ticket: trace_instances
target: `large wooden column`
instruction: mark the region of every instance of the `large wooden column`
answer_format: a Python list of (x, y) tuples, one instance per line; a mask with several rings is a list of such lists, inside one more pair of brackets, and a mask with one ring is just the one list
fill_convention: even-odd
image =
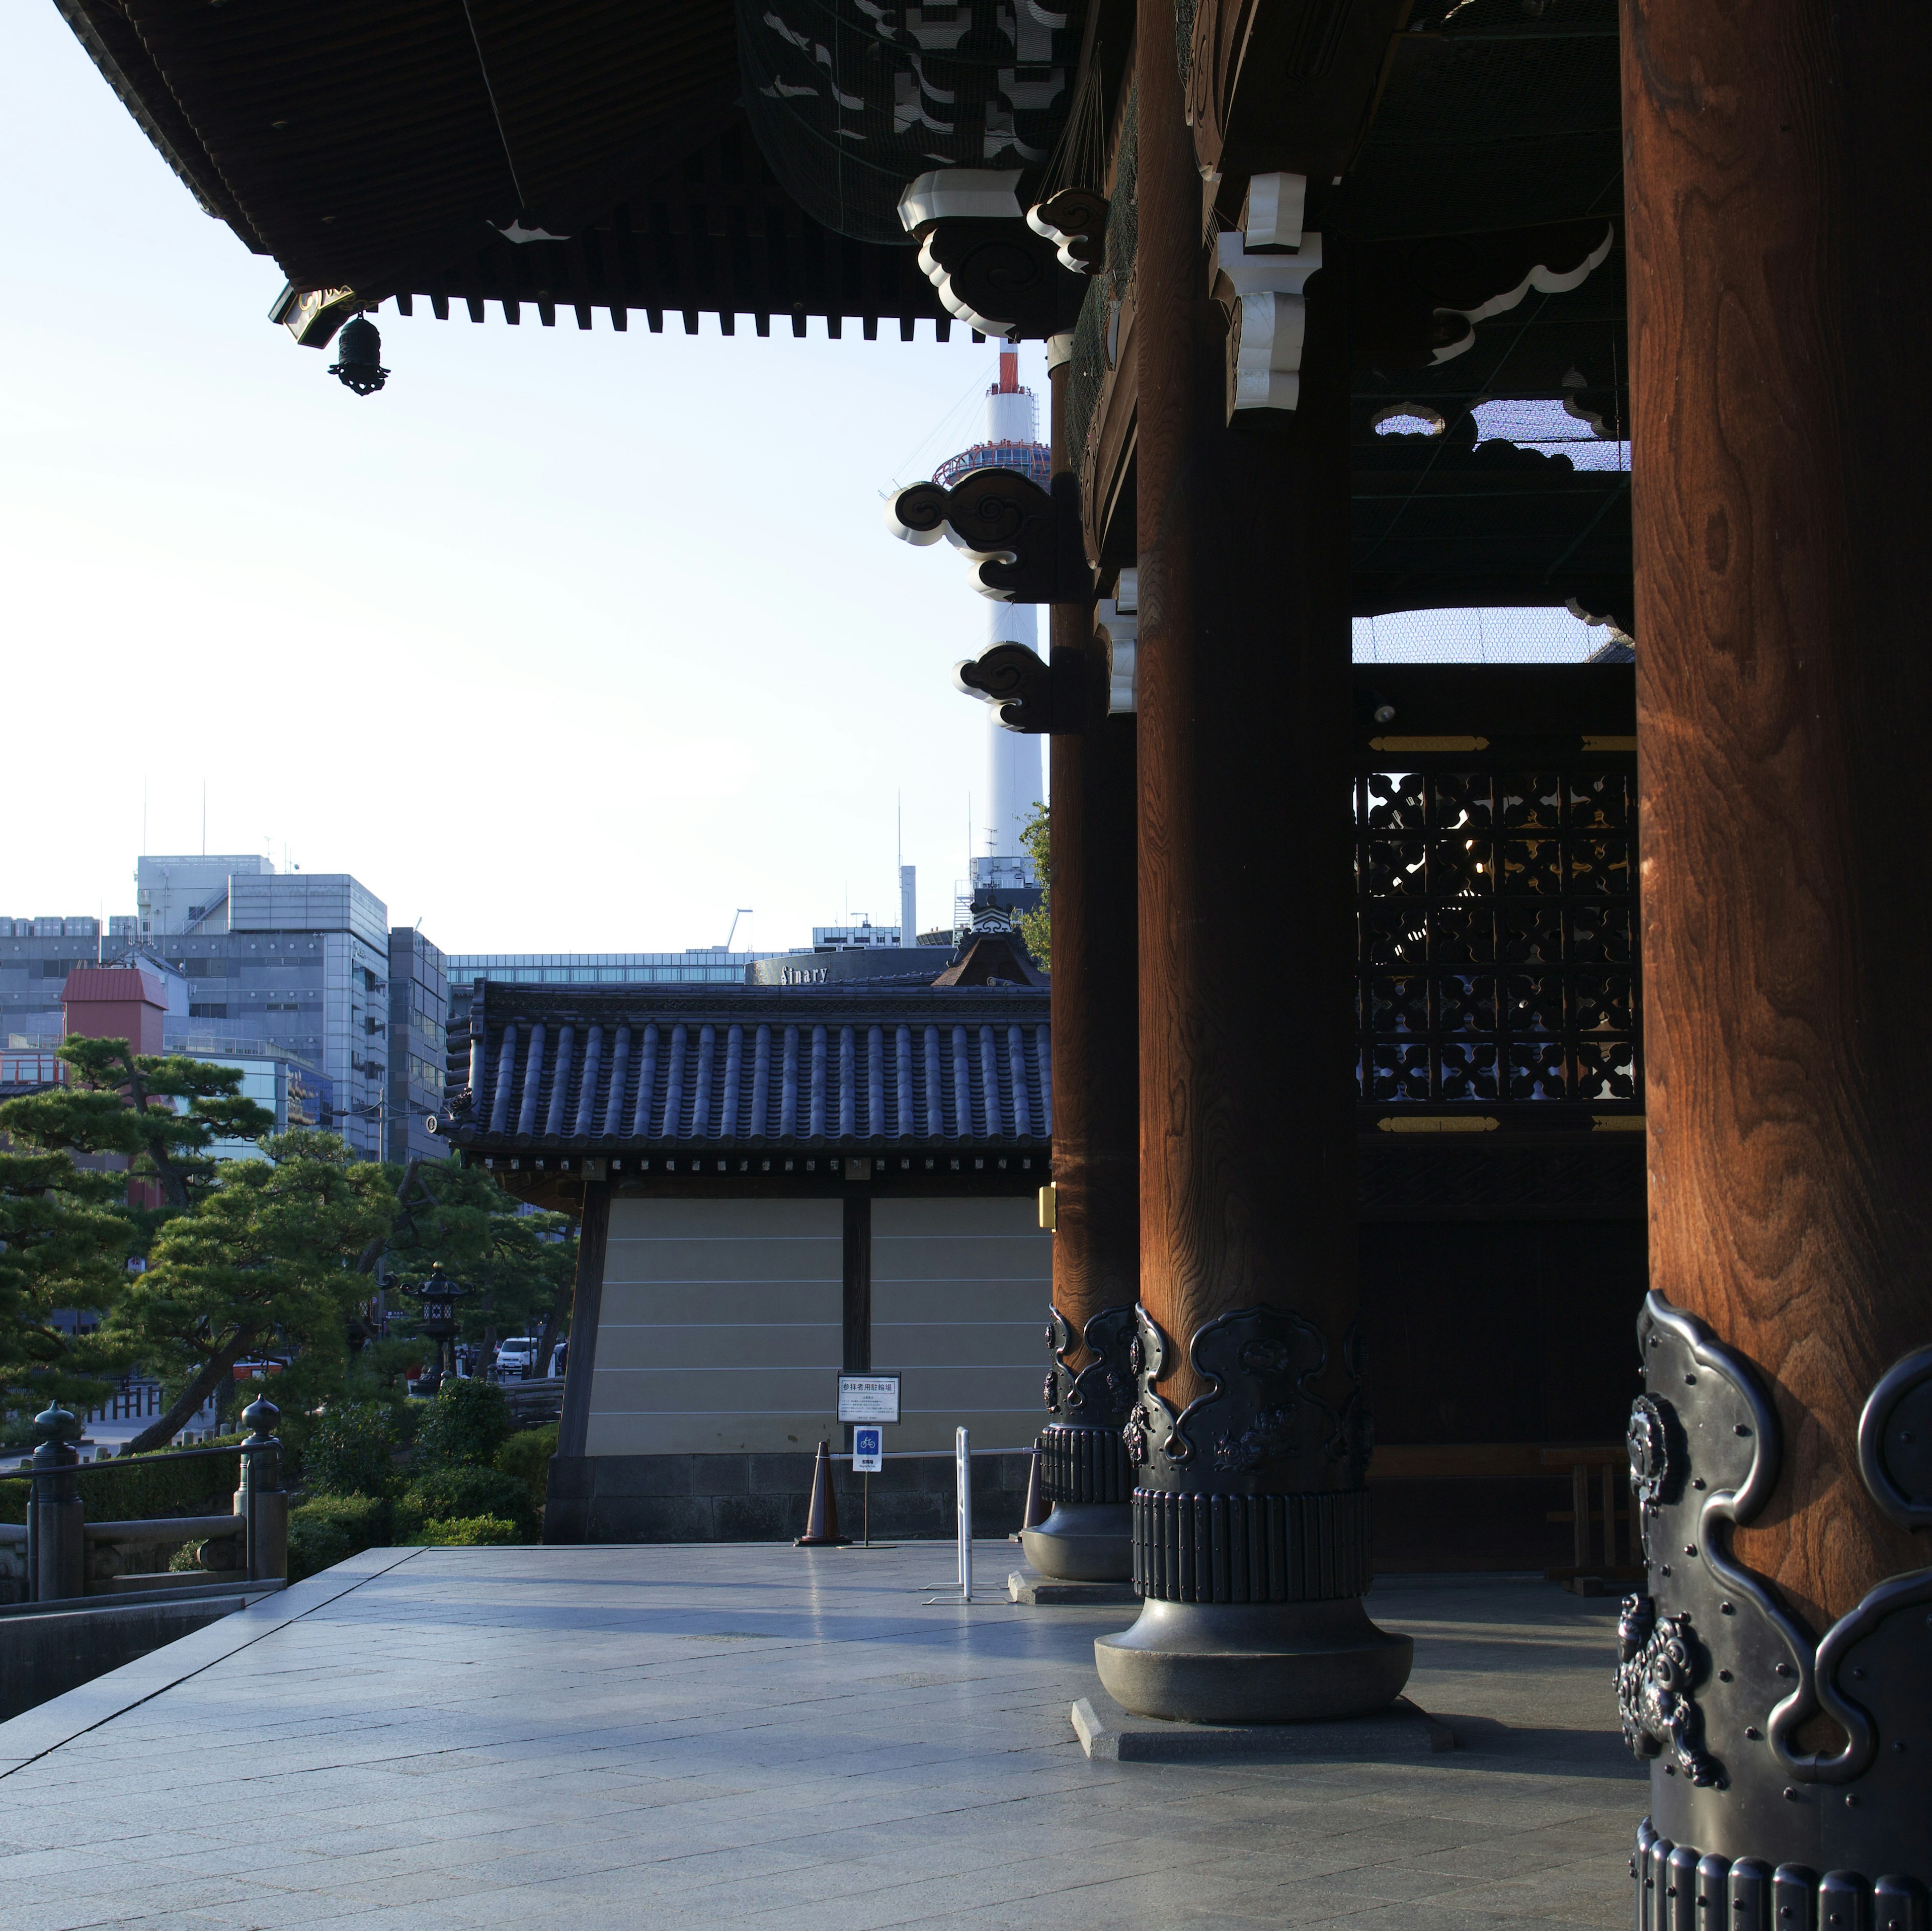
[[(1626, 0), (1624, 34), (1652, 1274), (1632, 1454), (1648, 1536), (1648, 1582), (1625, 1613), (1625, 1728), (1656, 1763), (1639, 1866), (1640, 1924), (1660, 1925), (1670, 1886), (1686, 1871), (1718, 1891), (1708, 1921), (1734, 1927), (1927, 1923), (1901, 1884), (1930, 1880), (1932, 1581), (1922, 1531), (1932, 1512), (1932, 1088), (1922, 1048), (1932, 908), (1912, 858), (1924, 811), (1932, 685), (1922, 587), (1932, 499), (1918, 381), (1929, 307), (1925, 193), (1932, 178), (1932, 39), (1924, 8), (1893, 0), (1830, 10), (1804, 0), (1756, 0), (1742, 7)], [(1673, 1639), (1686, 1650), (1674, 1736), (1643, 1689), (1669, 1676)], [(1773, 1909), (1770, 1867), (1795, 1871)]]
[[(1130, 1497), (1133, 1482), (1120, 1435), (1136, 1392), (1130, 1363), (1139, 1274), (1136, 724), (1132, 715), (1108, 715), (1108, 664), (1094, 636), (1094, 605), (1084, 600), (1051, 606), (1051, 652), (1057, 727), (1050, 740), (1052, 811), (1052, 1004), (1054, 1078), (1053, 1174), (1056, 1204), (1048, 1398), (1052, 1415), (1040, 1438), (1044, 1493), (1054, 1506), (1046, 1520), (1022, 1537), (1028, 1561), (1043, 1576), (1066, 1579), (1126, 1582), (1131, 1574)], [(1060, 359), (1050, 372), (1054, 487), (1064, 535), (1078, 547), (1078, 503), (1064, 431), (1069, 363)]]
[(1339, 245), (1324, 236), (1328, 265), (1310, 282), (1298, 406), (1260, 430), (1227, 426), (1226, 331), (1202, 244), (1202, 183), (1181, 103), (1172, 0), (1140, 0), (1137, 38), (1141, 1101), (1142, 1393), (1126, 1438), (1137, 1467), (1135, 1561), (1144, 1609), (1132, 1630), (1096, 1645), (1102, 1683), (1128, 1708), (1166, 1717), (1277, 1720), (1346, 1714), (1387, 1705), (1406, 1679), (1411, 1645), (1375, 1630), (1360, 1603), (1370, 1579), (1365, 1468), (1370, 1446), (1357, 1359), (1350, 795), (1346, 281)]

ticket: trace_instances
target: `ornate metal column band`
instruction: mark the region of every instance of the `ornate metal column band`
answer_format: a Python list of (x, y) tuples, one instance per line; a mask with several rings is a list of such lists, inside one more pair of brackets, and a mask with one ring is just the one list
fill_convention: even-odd
[[(1042, 1493), (1053, 1503), (1126, 1504), (1132, 1492), (1134, 1478), (1121, 1441), (1121, 1428), (1133, 1408), (1136, 1390), (1132, 1363), (1136, 1309), (1125, 1306), (1104, 1309), (1089, 1318), (1078, 1337), (1058, 1309), (1050, 1309), (1047, 1341), (1056, 1363), (1046, 1378), (1044, 1402), (1056, 1419), (1047, 1424), (1039, 1438)], [(1083, 1342), (1092, 1358), (1078, 1371), (1070, 1366), (1068, 1357)]]
[[(1344, 1352), (1350, 1392), (1338, 1407), (1312, 1391), (1328, 1364), (1328, 1348), (1318, 1329), (1289, 1311), (1259, 1306), (1218, 1317), (1198, 1329), (1189, 1345), (1191, 1362), (1210, 1390), (1178, 1414), (1152, 1387), (1166, 1367), (1170, 1342), (1144, 1309), (1136, 1309), (1136, 1362), (1139, 1391), (1122, 1435), (1126, 1456), (1138, 1473), (1133, 1493), (1134, 1582), (1144, 1598), (1164, 1602), (1250, 1603), (1329, 1600), (1364, 1595), (1372, 1579), (1368, 1496), (1364, 1483), (1372, 1439), (1353, 1337)], [(1310, 1477), (1330, 1478), (1318, 1489)]]
[[(1638, 1324), (1646, 1380), (1630, 1423), (1630, 1473), (1648, 1568), (1648, 1588), (1623, 1603), (1617, 1687), (1626, 1741), (1653, 1765), (1652, 1814), (1640, 1828), (1632, 1865), (1639, 1931), (1726, 1927), (1728, 1931), (1932, 1931), (1924, 1877), (1929, 1864), (1924, 1822), (1932, 1792), (1932, 1568), (1886, 1579), (1816, 1641), (1768, 1580), (1739, 1563), (1730, 1547), (1733, 1530), (1761, 1513), (1778, 1482), (1781, 1444), (1775, 1410), (1750, 1364), (1653, 1291)], [(1857, 1462), (1866, 1487), (1882, 1510), (1908, 1529), (1932, 1528), (1932, 1348), (1903, 1358), (1870, 1391), (1859, 1422)], [(1801, 1747), (1799, 1733), (1822, 1716), (1843, 1741), (1835, 1750)]]
[(1139, 1489), (1134, 1491), (1134, 1582), (1143, 1597), (1166, 1601), (1240, 1603), (1336, 1600), (1365, 1594), (1372, 1579), (1366, 1492), (1272, 1495), (1179, 1495)]

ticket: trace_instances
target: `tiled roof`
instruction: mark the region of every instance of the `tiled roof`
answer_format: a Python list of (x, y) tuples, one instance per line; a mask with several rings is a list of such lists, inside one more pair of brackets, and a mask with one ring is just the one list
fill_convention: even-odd
[(434, 1127), (458, 1147), (485, 1153), (530, 1148), (587, 1152), (694, 1145), (1044, 1147), (1052, 1128), (1048, 997), (1046, 989), (740, 988), (554, 991), (485, 983), (472, 1009), (470, 1089), (454, 1096)]

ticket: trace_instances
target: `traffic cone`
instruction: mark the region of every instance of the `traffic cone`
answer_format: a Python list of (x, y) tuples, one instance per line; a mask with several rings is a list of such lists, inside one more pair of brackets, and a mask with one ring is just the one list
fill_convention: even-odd
[(1020, 1533), (1008, 1539), (1017, 1542), (1025, 1532), (1036, 1527), (1051, 1513), (1042, 1490), (1040, 1453), (1037, 1440), (1030, 1453), (1028, 1478), (1023, 1507)]
[(817, 1447), (806, 1534), (794, 1541), (795, 1547), (849, 1546), (851, 1540), (840, 1534), (828, 1442), (821, 1439)]

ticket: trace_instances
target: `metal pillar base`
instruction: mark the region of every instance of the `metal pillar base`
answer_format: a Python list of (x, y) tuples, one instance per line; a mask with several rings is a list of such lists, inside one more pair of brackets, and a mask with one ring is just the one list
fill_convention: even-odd
[(1191, 1603), (1148, 1600), (1130, 1630), (1095, 1640), (1096, 1663), (1102, 1685), (1118, 1704), (1138, 1715), (1199, 1723), (1284, 1723), (1358, 1716), (1387, 1708), (1404, 1687), (1412, 1664), (1413, 1640), (1382, 1631), (1370, 1620), (1359, 1597), (1332, 1600), (1258, 1604)]
[(1132, 1575), (1132, 1510), (1130, 1503), (1084, 1503), (1058, 1501), (1044, 1521), (1022, 1533), (1021, 1540), (1028, 1563), (1042, 1578), (1079, 1582), (1127, 1582)]

